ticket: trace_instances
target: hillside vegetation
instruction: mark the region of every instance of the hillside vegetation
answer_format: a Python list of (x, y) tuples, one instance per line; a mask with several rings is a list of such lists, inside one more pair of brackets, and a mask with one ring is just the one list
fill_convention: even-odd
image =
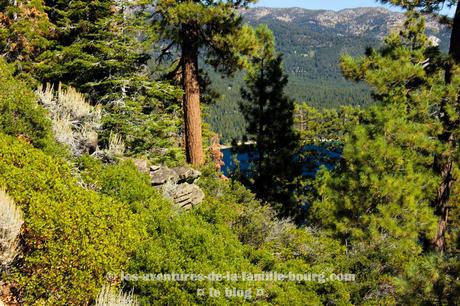
[[(408, 11), (403, 15), (368, 9), (337, 12), (257, 9), (247, 10), (254, 0), (216, 1), (19, 0), (0, 2), (0, 234), (0, 305), (93, 305), (104, 306), (185, 305), (457, 305), (460, 298), (459, 166), (460, 108), (460, 35), (460, 7), (452, 23), (452, 37), (434, 19), (425, 19), (424, 12), (437, 12), (445, 1), (390, 1)], [(243, 143), (232, 142), (232, 154), (246, 152), (248, 167), (237, 166), (225, 178), (218, 134), (220, 128), (229, 128), (227, 139), (243, 135)], [(221, 94), (236, 97), (237, 85), (223, 82), (221, 76), (234, 76), (243, 89), (234, 102), (217, 99), (206, 81), (211, 81)], [(431, 36), (439, 26), (441, 39), (452, 38), (439, 48)], [(269, 26), (251, 26), (238, 17), (241, 11), (251, 23), (268, 22)], [(401, 25), (400, 30), (387, 34), (389, 22)], [(363, 41), (373, 45), (363, 55)], [(220, 112), (225, 120), (207, 115)], [(295, 103), (303, 94), (308, 103)], [(368, 107), (355, 107), (362, 98)], [(306, 41), (316, 41), (306, 52)]]

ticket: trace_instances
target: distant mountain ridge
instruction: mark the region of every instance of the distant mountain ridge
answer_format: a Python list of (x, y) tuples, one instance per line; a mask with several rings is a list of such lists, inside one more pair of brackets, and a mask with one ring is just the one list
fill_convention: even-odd
[[(241, 12), (245, 21), (252, 25), (266, 24), (274, 32), (277, 48), (283, 55), (285, 70), (289, 76), (288, 93), (300, 103), (305, 102), (316, 107), (336, 107), (340, 105), (357, 105), (364, 106), (374, 103), (370, 95), (370, 90), (366, 85), (349, 82), (342, 77), (339, 65), (340, 56), (344, 54), (355, 56), (363, 55), (367, 47), (378, 48), (389, 33), (402, 27), (405, 19), (404, 13), (394, 12), (382, 7), (344, 9), (340, 11), (318, 10), (311, 10), (300, 8), (276, 8), (256, 7)], [(223, 99), (211, 107), (208, 121), (227, 144), (232, 138), (241, 136), (244, 130), (244, 121), (238, 109), (238, 102), (240, 95), (241, 76), (234, 79), (222, 79), (211, 72), (211, 78), (214, 82), (214, 86), (224, 95)], [(450, 34), (449, 29), (439, 24), (432, 18), (427, 20), (427, 33), (433, 41), (439, 43), (441, 49), (447, 50)]]
[(289, 23), (294, 23), (300, 25), (305, 24), (313, 26), (318, 26), (334, 30), (338, 33), (357, 35), (361, 35), (369, 31), (376, 32), (381, 36), (385, 35), (388, 31), (402, 23), (404, 19), (403, 14), (392, 12), (384, 8), (368, 8), (346, 9), (338, 11), (322, 10), (311, 10), (299, 8), (276, 8), (258, 7), (242, 12), (242, 15), (248, 20), (254, 22), (262, 22), (268, 18), (279, 21)]
[[(252, 24), (256, 24), (265, 23), (269, 25), (284, 23), (286, 27), (297, 31), (299, 30), (307, 33), (313, 30), (324, 35), (348, 36), (348, 35), (360, 37), (373, 37), (381, 40), (393, 30), (396, 30), (402, 27), (405, 19), (404, 13), (391, 11), (383, 7), (368, 7), (345, 9), (339, 11), (323, 10), (312, 10), (300, 8), (279, 8), (255, 7), (241, 12), (245, 20)], [(447, 28), (441, 25), (433, 18), (428, 18), (426, 23), (429, 34), (435, 36), (441, 40), (448, 39), (449, 32)]]

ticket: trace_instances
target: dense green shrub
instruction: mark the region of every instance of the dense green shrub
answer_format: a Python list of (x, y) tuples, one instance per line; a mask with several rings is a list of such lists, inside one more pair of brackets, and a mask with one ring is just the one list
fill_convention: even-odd
[[(106, 272), (119, 273), (123, 271), (133, 274), (154, 273), (239, 273), (244, 272), (257, 273), (273, 271), (288, 273), (346, 272), (344, 262), (344, 249), (335, 241), (312, 233), (308, 229), (297, 228), (287, 221), (276, 220), (268, 207), (264, 207), (241, 185), (218, 180), (215, 173), (205, 170), (200, 182), (207, 195), (206, 200), (199, 208), (189, 212), (176, 210), (170, 202), (163, 199), (149, 184), (148, 176), (139, 172), (131, 162), (123, 161), (114, 165), (106, 165), (86, 155), (77, 160), (81, 181), (104, 195), (78, 187), (77, 181), (62, 160), (55, 160), (39, 151), (8, 136), (0, 136), (0, 181), (25, 213), (24, 248), (26, 252), (7, 279), (16, 282), (25, 304), (75, 305), (84, 303), (94, 298), (104, 282)], [(251, 289), (263, 288), (265, 294), (257, 298), (262, 304), (281, 305), (287, 304), (302, 305), (309, 300), (311, 304), (330, 303), (348, 304), (349, 296), (346, 283), (334, 282), (321, 283), (309, 282), (156, 282), (124, 282), (128, 290), (132, 287), (143, 305), (180, 304), (213, 304), (220, 305), (253, 303), (257, 299), (229, 298), (224, 294), (226, 288)], [(218, 298), (196, 295), (199, 288), (220, 290), (223, 294)]]
[[(151, 205), (152, 200), (160, 201), (161, 197), (158, 191), (151, 187), (150, 178), (148, 174), (139, 172), (137, 168), (131, 160), (122, 160), (115, 164), (104, 164), (99, 160), (95, 159), (88, 155), (83, 155), (77, 159), (77, 166), (81, 180), (83, 184), (92, 188), (103, 194), (107, 195), (129, 204), (133, 212), (137, 212), (140, 206)], [(170, 203), (165, 204), (170, 206)]]
[[(166, 282), (160, 281), (142, 281), (143, 274), (175, 273), (194, 273), (207, 275), (212, 272), (224, 274), (227, 272), (239, 274), (243, 272), (256, 273), (275, 271), (282, 273), (315, 273), (333, 271), (342, 267), (335, 263), (343, 261), (344, 251), (336, 241), (321, 237), (315, 237), (307, 230), (286, 226), (279, 230), (277, 224), (285, 224), (272, 218), (274, 213), (263, 207), (244, 187), (219, 180), (205, 169), (204, 176), (199, 180), (207, 195), (205, 202), (192, 211), (186, 212), (177, 210), (169, 203), (145, 198), (144, 205), (137, 207), (147, 227), (149, 238), (145, 240), (132, 260), (128, 271), (129, 275), (139, 275), (142, 279), (125, 282), (126, 288), (132, 288), (139, 297), (142, 305), (163, 305), (170, 304), (193, 305), (234, 305), (251, 304), (257, 301), (264, 305), (304, 305), (307, 300), (312, 306), (324, 303), (335, 303), (347, 305), (349, 296), (344, 283), (330, 282), (323, 284), (312, 282), (237, 282), (225, 280), (217, 282), (203, 281)], [(225, 296), (225, 288), (252, 289), (252, 299), (230, 298)], [(217, 298), (208, 296), (210, 288), (220, 290), (221, 296)], [(256, 298), (255, 293), (257, 288), (264, 289), (264, 294)], [(112, 186), (117, 186), (113, 183), (120, 180), (115, 176), (111, 176)], [(205, 296), (197, 295), (197, 289), (204, 289)], [(264, 234), (270, 239), (263, 239)]]
[[(275, 271), (282, 273), (313, 273), (337, 271), (343, 272), (346, 266), (338, 264), (344, 262), (344, 249), (335, 241), (319, 235), (315, 235), (306, 229), (296, 228), (291, 222), (274, 219), (275, 214), (269, 206), (262, 206), (249, 191), (239, 184), (221, 181), (211, 167), (203, 169), (203, 175), (199, 182), (207, 195), (205, 202), (191, 212), (176, 210), (170, 201), (162, 199), (150, 185), (148, 176), (139, 172), (130, 161), (122, 161), (114, 165), (105, 165), (87, 156), (82, 156), (77, 163), (83, 180), (90, 183), (99, 192), (118, 198), (126, 203), (138, 214), (146, 228), (148, 237), (144, 239), (130, 262), (126, 275), (137, 275), (166, 273), (197, 273), (206, 275), (210, 273), (240, 273), (244, 272), (257, 273)], [(266, 305), (304, 305), (306, 301), (316, 304), (331, 302), (347, 304), (349, 296), (346, 283), (333, 282), (324, 284), (309, 282), (302, 283), (288, 282), (235, 282), (231, 281), (211, 282), (161, 282), (137, 280), (130, 281), (125, 279), (124, 285), (126, 289), (133, 289), (143, 305), (188, 304), (238, 305), (252, 303), (257, 300)], [(230, 298), (225, 296), (225, 288), (252, 289), (252, 299)], [(219, 289), (222, 295), (218, 298), (211, 298), (208, 293), (210, 288)], [(264, 295), (256, 299), (254, 295), (257, 288), (264, 289)], [(197, 289), (205, 289), (205, 296), (197, 295)]]
[[(336, 262), (342, 262), (343, 248), (333, 240), (315, 236), (305, 229), (295, 228), (290, 222), (276, 220), (270, 208), (264, 207), (241, 185), (220, 181), (211, 170), (206, 170), (200, 182), (207, 195), (206, 200), (198, 209), (188, 212), (176, 210), (171, 202), (164, 199), (150, 185), (148, 176), (139, 172), (131, 161), (107, 165), (85, 154), (76, 160), (78, 171), (72, 171), (63, 159), (54, 159), (28, 145), (2, 134), (0, 138), (0, 183), (25, 213), (25, 226), (22, 235), (25, 252), (5, 279), (16, 285), (25, 304), (73, 305), (86, 303), (94, 299), (105, 281), (105, 273), (126, 271), (133, 273), (232, 273), (270, 271), (303, 273), (329, 271), (342, 267)], [(197, 288), (216, 288), (222, 291), (226, 288), (252, 289), (263, 288), (265, 293), (259, 299), (262, 303), (302, 305), (306, 300), (314, 304), (329, 302), (347, 304), (348, 296), (345, 285), (337, 282), (322, 284), (285, 282), (281, 283), (187, 282), (126, 282), (127, 288), (133, 288), (143, 304), (238, 304), (255, 302), (241, 298), (229, 299), (223, 295), (218, 299), (196, 295)], [(17, 87), (26, 93), (27, 106), (38, 112), (30, 116), (27, 109), (19, 115), (25, 118), (22, 131), (4, 130), (13, 136), (24, 134), (35, 146), (45, 148), (51, 136), (47, 113), (36, 105), (34, 95), (25, 87)], [(153, 126), (164, 134), (133, 132), (129, 117), (117, 128), (126, 127), (122, 135), (134, 135), (139, 140), (128, 141), (128, 154), (144, 154), (152, 143), (175, 152), (176, 147), (167, 141), (177, 127), (171, 123), (170, 130), (152, 121)], [(174, 163), (182, 158), (166, 154), (157, 160)], [(16, 98), (13, 87), (6, 95), (11, 108)], [(151, 151), (154, 160), (158, 154)]]
[[(205, 175), (201, 183), (207, 194), (207, 201), (197, 210), (197, 214), (206, 219), (209, 223), (229, 226), (233, 235), (237, 235), (239, 239), (248, 249), (247, 258), (261, 271), (275, 271), (285, 273), (323, 273), (338, 272), (349, 273), (345, 249), (337, 240), (327, 238), (320, 232), (308, 228), (295, 226), (290, 220), (280, 220), (275, 217), (276, 213), (269, 205), (261, 205), (254, 195), (239, 183), (229, 183), (208, 175), (205, 169)], [(266, 301), (273, 305), (305, 305), (306, 301), (312, 305), (319, 304), (348, 304), (350, 283), (328, 282), (324, 284), (312, 282), (282, 282), (268, 285), (265, 291), (267, 292)]]
[(6, 278), (17, 284), (21, 297), (26, 304), (71, 305), (83, 304), (96, 296), (102, 286), (106, 272), (118, 272), (124, 267), (141, 238), (142, 230), (136, 218), (123, 203), (79, 187), (69, 168), (63, 160), (54, 159), (29, 145), (21, 143), (13, 138), (0, 134), (0, 186), (4, 186), (7, 191), (24, 212), (23, 246), (25, 255)]
[(0, 132), (14, 136), (20, 136), (31, 141), (34, 146), (41, 148), (49, 148), (53, 142), (51, 128), (51, 123), (48, 117), (47, 111), (38, 105), (36, 99), (34, 92), (28, 88), (26, 84), (14, 78), (13, 75), (14, 68), (10, 65), (6, 64), (2, 57), (0, 59)]

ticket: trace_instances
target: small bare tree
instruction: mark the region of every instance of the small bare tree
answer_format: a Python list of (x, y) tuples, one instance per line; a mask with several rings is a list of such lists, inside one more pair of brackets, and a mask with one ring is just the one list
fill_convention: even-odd
[(23, 221), (22, 213), (11, 198), (7, 194), (4, 189), (0, 189), (0, 271), (6, 270), (11, 264), (17, 256), (19, 252), (18, 243), (18, 239)]
[(93, 107), (86, 101), (84, 96), (71, 87), (63, 89), (61, 83), (56, 91), (51, 85), (41, 86), (36, 92), (40, 102), (49, 112), (53, 127), (53, 131), (56, 141), (69, 147), (73, 154), (77, 156), (87, 152), (93, 152), (97, 150), (98, 132), (101, 126), (101, 111), (100, 107)]
[(113, 287), (109, 285), (104, 285), (97, 298), (95, 306), (138, 306), (139, 304), (135, 296), (131, 293), (125, 293), (121, 290), (118, 290)]

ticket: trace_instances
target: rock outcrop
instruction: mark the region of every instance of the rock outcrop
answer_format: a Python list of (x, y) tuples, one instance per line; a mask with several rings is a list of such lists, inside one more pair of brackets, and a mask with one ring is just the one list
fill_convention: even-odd
[(194, 207), (202, 202), (204, 198), (204, 194), (202, 190), (196, 184), (182, 183), (184, 184), (179, 184), (172, 188), (166, 191), (166, 194), (173, 200), (175, 204), (181, 208), (185, 209), (189, 209)]
[(184, 167), (169, 168), (162, 166), (150, 166), (150, 172), (151, 182), (154, 187), (161, 191), (164, 195), (172, 200), (179, 208), (186, 209), (190, 209), (199, 204), (203, 201), (205, 196), (201, 188), (193, 183), (201, 176), (200, 172), (190, 168)]
[(174, 184), (178, 182), (179, 178), (178, 174), (173, 170), (166, 167), (158, 166), (151, 166), (150, 169), (151, 182), (154, 187), (160, 186), (164, 185), (168, 183), (172, 183)]

